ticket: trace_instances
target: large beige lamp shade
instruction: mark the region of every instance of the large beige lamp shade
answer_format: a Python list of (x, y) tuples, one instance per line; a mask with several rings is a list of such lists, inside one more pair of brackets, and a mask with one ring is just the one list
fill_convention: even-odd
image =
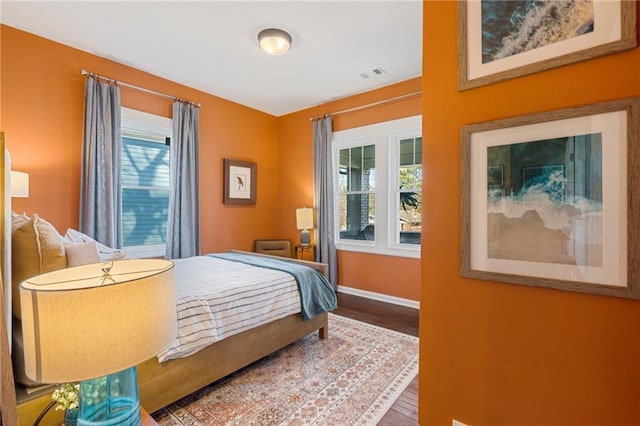
[(107, 375), (130, 367), (155, 356), (169, 345), (176, 337), (177, 329), (173, 264), (168, 260), (126, 260), (113, 262), (107, 277), (99, 263), (57, 270), (27, 279), (20, 286), (22, 313), (22, 323), (27, 376), (39, 382), (48, 383), (79, 381)]
[(177, 328), (173, 263), (165, 260), (145, 259), (97, 263), (53, 271), (27, 279), (20, 284), (26, 375), (41, 383), (51, 383), (80, 381), (79, 407), (77, 424), (84, 426), (141, 426), (139, 395), (137, 385), (136, 365), (156, 355), (168, 346), (176, 338)]

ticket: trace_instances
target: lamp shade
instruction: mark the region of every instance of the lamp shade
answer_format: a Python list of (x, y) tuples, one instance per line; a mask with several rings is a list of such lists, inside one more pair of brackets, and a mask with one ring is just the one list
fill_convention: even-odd
[(173, 262), (157, 259), (116, 260), (105, 264), (96, 263), (53, 271), (30, 278), (21, 283), (20, 290), (26, 372), (27, 376), (41, 383), (52, 383), (81, 381), (107, 375), (126, 369), (155, 356), (169, 345), (176, 337), (177, 329)]
[(262, 50), (272, 55), (281, 55), (287, 52), (290, 48), (292, 39), (289, 33), (279, 29), (269, 28), (261, 31), (258, 35), (259, 44)]
[(29, 197), (29, 176), (26, 172), (16, 171), (11, 171), (11, 197), (20, 197), (24, 198)]
[(296, 211), (296, 215), (297, 229), (311, 229), (314, 227), (313, 208), (297, 208)]

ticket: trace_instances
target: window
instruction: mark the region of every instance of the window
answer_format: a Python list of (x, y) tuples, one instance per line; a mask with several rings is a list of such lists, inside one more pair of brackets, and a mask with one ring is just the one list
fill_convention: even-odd
[(395, 158), (395, 164), (391, 169), (394, 174), (395, 182), (393, 188), (396, 193), (394, 210), (397, 218), (394, 222), (398, 227), (393, 231), (396, 244), (420, 244), (421, 233), (422, 209), (422, 137), (410, 136), (412, 131), (404, 134), (396, 134), (390, 142), (393, 149), (397, 150), (398, 154)]
[(338, 190), (339, 230), (341, 239), (364, 240), (373, 240), (375, 216), (375, 145), (371, 144), (363, 146), (356, 146), (339, 150), (339, 175)]
[(422, 154), (421, 115), (333, 133), (333, 151), (335, 172), (336, 240), (337, 249), (419, 258), (420, 252), (422, 199)]
[(170, 150), (169, 143), (172, 132), (172, 124), (170, 119), (122, 107), (122, 133), (121, 186), (122, 190), (123, 242), (124, 247), (142, 257), (163, 256), (165, 251), (170, 184)]

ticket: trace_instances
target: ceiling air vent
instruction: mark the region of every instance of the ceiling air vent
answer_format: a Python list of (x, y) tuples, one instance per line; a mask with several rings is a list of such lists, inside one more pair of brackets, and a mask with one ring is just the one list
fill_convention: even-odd
[(386, 71), (382, 68), (378, 67), (373, 69), (366, 72), (360, 73), (360, 75), (363, 79), (367, 79), (373, 77), (379, 76), (386, 73)]

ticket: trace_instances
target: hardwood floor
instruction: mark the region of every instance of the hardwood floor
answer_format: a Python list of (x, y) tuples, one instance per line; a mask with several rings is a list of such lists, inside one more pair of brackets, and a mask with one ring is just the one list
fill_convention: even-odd
[[(338, 308), (332, 313), (414, 336), (418, 337), (418, 310), (393, 304), (387, 303), (338, 292)], [(378, 426), (412, 426), (418, 424), (418, 378), (416, 377), (410, 384), (379, 423)]]

